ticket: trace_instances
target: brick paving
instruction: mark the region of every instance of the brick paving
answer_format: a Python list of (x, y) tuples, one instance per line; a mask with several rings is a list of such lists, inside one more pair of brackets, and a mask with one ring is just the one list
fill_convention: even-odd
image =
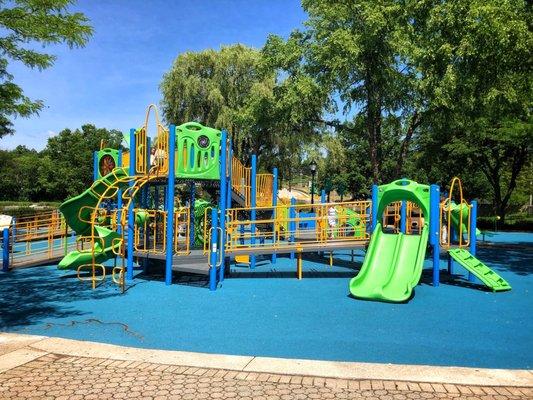
[(96, 399), (156, 399), (223, 399), (268, 400), (341, 399), (394, 400), (425, 399), (481, 399), (486, 400), (533, 399), (533, 388), (463, 386), (459, 385), (412, 382), (402, 382), (371, 380), (348, 380), (303, 376), (281, 375), (199, 368), (143, 362), (114, 360), (101, 358), (74, 357), (52, 354), (48, 354), (0, 374), (0, 399)]

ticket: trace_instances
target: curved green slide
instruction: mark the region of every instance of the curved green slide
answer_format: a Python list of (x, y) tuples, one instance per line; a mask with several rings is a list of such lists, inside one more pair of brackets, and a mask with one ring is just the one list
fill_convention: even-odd
[(406, 180), (399, 180), (386, 185), (380, 186), (378, 190), (378, 216), (382, 215), (385, 207), (392, 202), (406, 200), (417, 203), (421, 208), (426, 220), (420, 235), (390, 234), (383, 233), (381, 223), (377, 224), (372, 234), (362, 267), (358, 275), (351, 280), (349, 285), (350, 293), (356, 298), (394, 302), (403, 302), (410, 298), (414, 287), (418, 284), (422, 272), (429, 232), (429, 186)]
[[(461, 232), (467, 233), (467, 227), (469, 216), (469, 207), (465, 204), (459, 205), (452, 202), (451, 205), (451, 210), (450, 217), (452, 225), (455, 228), (456, 232), (459, 232), (459, 221), (461, 218), (461, 209), (462, 211), (462, 219)], [(480, 235), (481, 231), (476, 228), (476, 236)]]
[[(109, 186), (113, 185), (118, 188), (125, 187), (128, 183), (117, 183), (118, 180), (129, 175), (126, 168), (117, 168), (111, 173), (94, 182), (91, 187), (79, 195), (64, 202), (59, 209), (65, 218), (68, 225), (75, 231), (77, 235), (85, 235), (90, 234), (91, 224), (84, 221), (90, 220), (92, 209), (97, 205), (99, 200)], [(113, 239), (120, 237), (120, 234), (107, 228), (99, 226), (95, 226), (95, 234), (102, 240), (95, 243), (95, 262), (100, 263), (114, 256), (113, 250), (118, 250), (120, 243), (116, 240), (113, 244)], [(82, 251), (72, 251), (63, 258), (58, 265), (58, 269), (72, 269), (84, 264), (92, 263), (92, 249), (87, 249)]]

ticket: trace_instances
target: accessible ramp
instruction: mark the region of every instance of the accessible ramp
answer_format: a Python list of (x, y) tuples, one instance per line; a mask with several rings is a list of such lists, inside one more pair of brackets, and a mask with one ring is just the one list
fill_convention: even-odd
[(452, 258), (458, 262), (463, 267), (474, 275), (493, 291), (504, 291), (511, 290), (511, 287), (509, 283), (486, 265), (475, 257), (468, 251), (465, 249), (456, 248), (458, 249), (454, 249), (448, 250), (448, 252)]
[(413, 289), (419, 282), (423, 266), (427, 244), (429, 230), (426, 223), (420, 235), (391, 234), (383, 233), (381, 224), (378, 222), (371, 237), (369, 246), (360, 273), (352, 279), (349, 285), (350, 293), (356, 298), (394, 302), (402, 302), (407, 300), (411, 297)]
[[(59, 209), (63, 215), (68, 225), (75, 231), (77, 235), (84, 235), (91, 234), (91, 225), (89, 222), (93, 211), (104, 194), (111, 186), (114, 190), (128, 185), (128, 183), (120, 181), (129, 176), (127, 168), (116, 168), (113, 172), (95, 181), (90, 188), (79, 195), (64, 202)], [(117, 250), (120, 246), (120, 241), (113, 239), (120, 238), (119, 234), (107, 228), (96, 225), (94, 234), (101, 238), (95, 244), (95, 262), (100, 263), (114, 256), (113, 250)], [(88, 249), (81, 251), (72, 251), (63, 258), (58, 265), (58, 269), (67, 269), (76, 268), (83, 264), (92, 263), (92, 249)]]

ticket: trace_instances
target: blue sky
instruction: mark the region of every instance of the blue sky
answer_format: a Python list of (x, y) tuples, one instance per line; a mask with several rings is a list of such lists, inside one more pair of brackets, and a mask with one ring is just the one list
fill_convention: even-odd
[(268, 34), (273, 33), (287, 36), (293, 28), (300, 27), (306, 16), (300, 5), (300, 0), (235, 0), (157, 1), (127, 0), (102, 1), (80, 0), (73, 9), (82, 11), (88, 16), (95, 31), (86, 48), (69, 50), (66, 46), (51, 47), (47, 50), (59, 56), (54, 66), (44, 71), (31, 70), (17, 63), (10, 63), (10, 71), (15, 77), (15, 82), (21, 85), (30, 98), (44, 100), (45, 106), (40, 115), (25, 119), (17, 118), (14, 122), (16, 134), (0, 139), (0, 148), (11, 149), (21, 144), (41, 150), (46, 144), (47, 138), (66, 128), (76, 128), (85, 123), (92, 123), (99, 127), (116, 128), (124, 132), (143, 123), (145, 110), (149, 103), (158, 103), (161, 97), (158, 89), (163, 73), (167, 71), (178, 54), (187, 51), (197, 51), (209, 48), (217, 49), (224, 44), (241, 43), (258, 48), (263, 45)]

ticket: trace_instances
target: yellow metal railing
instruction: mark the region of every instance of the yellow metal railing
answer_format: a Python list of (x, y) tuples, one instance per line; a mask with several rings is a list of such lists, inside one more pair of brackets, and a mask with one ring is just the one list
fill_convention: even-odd
[(174, 253), (181, 255), (188, 255), (190, 252), (190, 207), (183, 207), (175, 211), (174, 216)]
[[(240, 195), (243, 198), (245, 207), (251, 207), (251, 168), (244, 166), (236, 157), (232, 157), (232, 172), (231, 183), (233, 191)], [(273, 174), (262, 173), (264, 174), (256, 174), (256, 198), (257, 206), (268, 206), (272, 204), (273, 188)]]
[(210, 245), (210, 235), (211, 231), (209, 228), (209, 218), (211, 214), (212, 207), (206, 207), (204, 211), (203, 228), (203, 254), (205, 255), (209, 253)]
[(268, 206), (272, 204), (273, 188), (273, 174), (257, 174), (257, 187), (256, 198), (258, 206)]
[(421, 210), (419, 206), (412, 202), (408, 201), (406, 205), (406, 234), (421, 234), (424, 223), (424, 217)]
[(249, 207), (251, 203), (251, 168), (245, 167), (236, 157), (232, 157), (232, 175), (231, 177), (232, 189), (237, 193), (244, 199), (244, 203), (245, 207)]
[[(448, 197), (440, 203), (440, 225), (439, 234), (441, 247), (449, 248), (453, 245), (452, 240), (452, 212), (456, 212), (455, 218), (458, 220), (456, 234), (457, 242), (455, 245), (460, 248), (469, 246), (470, 242), (470, 236), (471, 222), (469, 217), (471, 210), (471, 205), (464, 199), (461, 180), (457, 177), (454, 177), (451, 182)], [(453, 203), (453, 196), (455, 185), (457, 185), (457, 189), (459, 193), (459, 203)], [(465, 217), (468, 217), (466, 225), (462, 222)]]
[(134, 209), (134, 220), (137, 221), (141, 215), (144, 220), (142, 223), (135, 222), (134, 227), (134, 249), (138, 252), (143, 252), (155, 254), (164, 254), (166, 247), (166, 224), (167, 212), (159, 210)]
[[(228, 253), (241, 250), (257, 248), (273, 250), (287, 250), (294, 249), (297, 245), (302, 247), (322, 245), (326, 247), (329, 243), (347, 242), (360, 244), (365, 242), (370, 238), (366, 228), (370, 220), (370, 201), (357, 201), (351, 202), (290, 206), (282, 205), (274, 207), (270, 206), (237, 208), (228, 209), (226, 213), (226, 249)], [(249, 220), (249, 214), (253, 209), (259, 217), (254, 221)], [(252, 223), (255, 227), (255, 232), (252, 231)]]
[(11, 231), (10, 241), (12, 245), (10, 251), (10, 264), (15, 267), (56, 258), (63, 256), (68, 250), (72, 248), (73, 244), (68, 242), (71, 232), (62, 215), (58, 210), (53, 210), (55, 211), (39, 213), (32, 216), (22, 217), (17, 219)]

